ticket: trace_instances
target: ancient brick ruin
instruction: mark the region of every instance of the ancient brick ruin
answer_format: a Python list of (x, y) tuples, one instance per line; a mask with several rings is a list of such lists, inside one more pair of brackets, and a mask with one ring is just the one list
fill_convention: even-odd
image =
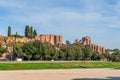
[[(44, 34), (40, 35), (35, 37), (36, 38), (30, 39), (25, 37), (21, 38), (9, 37), (0, 36), (0, 43), (4, 44), (5, 46), (5, 39), (6, 37), (6, 41), (7, 43), (20, 42), (26, 43), (27, 42), (32, 42), (36, 40), (43, 42), (48, 42), (55, 46), (59, 48), (60, 47), (63, 45), (62, 39), (62, 35), (57, 35), (51, 34), (47, 35), (49, 34)], [(105, 48), (102, 46), (101, 46), (94, 44), (91, 43), (91, 38), (88, 36), (84, 37), (79, 41), (79, 42), (86, 47), (90, 47), (93, 51), (95, 51), (99, 53), (104, 53), (105, 52)]]
[(34, 39), (37, 40), (44, 42), (48, 42), (55, 46), (59, 48), (60, 47), (61, 47), (63, 43), (62, 40), (62, 35), (52, 35), (54, 34), (47, 35), (43, 34), (39, 36), (34, 37), (36, 38)]
[(94, 44), (91, 43), (91, 38), (88, 36), (84, 37), (80, 40), (80, 43), (86, 47), (90, 47), (93, 51), (95, 51), (99, 53), (105, 53), (105, 48), (102, 46), (101, 46)]
[(34, 37), (36, 38), (30, 39), (25, 37), (21, 38), (9, 37), (7, 37), (7, 43), (20, 42), (27, 43), (28, 42), (32, 42), (36, 40), (43, 42), (47, 42), (59, 48), (60, 47), (61, 47), (63, 43), (62, 40), (62, 35), (56, 35), (52, 34), (48, 35), (43, 34), (39, 36)]
[[(62, 35), (47, 34), (43, 34), (41, 35), (34, 37), (36, 38), (30, 39), (25, 37), (21, 38), (10, 37), (0, 36), (0, 43), (2, 43), (2, 45), (4, 48), (8, 46), (6, 46), (7, 44), (8, 43), (21, 42), (25, 43), (30, 42), (32, 42), (36, 40), (43, 42), (47, 42), (53, 45), (57, 48), (63, 47), (62, 46), (63, 44), (62, 39)], [(94, 51), (98, 52), (99, 53), (104, 53), (105, 52), (105, 48), (102, 46), (101, 46), (94, 44), (91, 43), (91, 38), (88, 36), (84, 37), (79, 41), (75, 41), (78, 42), (85, 46), (85, 47), (89, 47)]]
[(57, 35), (51, 34), (47, 35), (43, 34), (39, 36), (34, 37), (36, 38), (31, 39), (26, 37), (20, 38), (10, 37), (0, 36), (0, 43), (3, 45), (1, 46), (8, 49), (8, 52), (7, 53), (3, 53), (0, 58), (7, 58), (8, 55), (12, 53), (12, 52), (11, 49), (12, 51), (12, 46), (7, 46), (7, 44), (11, 43), (22, 42), (23, 43), (32, 42), (36, 40), (43, 42), (47, 42), (53, 45), (57, 48), (60, 49), (58, 48), (62, 47), (63, 44), (62, 39), (62, 35)]

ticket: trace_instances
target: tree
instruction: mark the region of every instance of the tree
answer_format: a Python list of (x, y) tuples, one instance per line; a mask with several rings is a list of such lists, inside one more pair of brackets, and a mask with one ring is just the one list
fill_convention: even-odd
[(75, 39), (74, 43), (79, 43), (78, 39)]
[(36, 42), (29, 42), (24, 44), (22, 48), (23, 53), (25, 53), (24, 59), (27, 60), (48, 60), (57, 59), (56, 50), (54, 46), (49, 43), (43, 43), (39, 41), (34, 41)]
[(6, 52), (7, 52), (7, 49), (2, 47), (2, 44), (0, 44), (0, 55), (1, 55)]
[(30, 32), (30, 36), (28, 37), (33, 38), (34, 37), (33, 28), (31, 25)]
[(8, 36), (11, 36), (11, 28), (12, 27), (8, 26)]
[(17, 58), (23, 58), (24, 56), (24, 54), (21, 48), (17, 47), (15, 47), (14, 50), (14, 56)]
[(29, 25), (26, 25), (25, 30), (25, 37), (31, 38), (31, 29)]
[(83, 55), (82, 46), (80, 43), (77, 43), (75, 44), (74, 45), (75, 56), (75, 60), (82, 60), (83, 59)]
[(59, 50), (58, 53), (58, 60), (65, 60), (65, 52), (64, 52), (61, 50)]
[(36, 35), (37, 36), (38, 35), (35, 29), (33, 32), (33, 34), (34, 36), (33, 35), (34, 39)]
[(92, 51), (89, 47), (85, 47), (83, 48), (84, 60), (91, 60), (91, 59), (93, 52)]
[(66, 45), (70, 45), (71, 44), (69, 40), (66, 40)]
[(83, 56), (83, 53), (81, 44), (77, 43), (76, 44), (66, 45), (61, 48), (59, 52), (59, 57), (58, 55), (59, 60), (82, 60)]
[(111, 56), (111, 60), (116, 62), (120, 62), (120, 50), (119, 49), (115, 49), (113, 50), (114, 52)]
[(99, 60), (99, 53), (97, 52), (93, 52), (93, 55), (91, 57), (92, 60)]
[(26, 25), (25, 30), (25, 37), (28, 37), (28, 33), (29, 27), (30, 26)]
[(16, 34), (12, 34), (11, 37), (19, 38), (23, 38), (25, 36), (18, 34), (16, 31)]
[(25, 56), (25, 52), (24, 54), (22, 49), (23, 43), (15, 43), (13, 47), (14, 58), (16, 59), (17, 58), (23, 58)]
[(37, 33), (35, 29), (34, 31), (32, 25), (31, 27), (28, 25), (26, 25), (25, 30), (25, 37), (31, 38), (35, 38), (35, 36), (37, 36)]

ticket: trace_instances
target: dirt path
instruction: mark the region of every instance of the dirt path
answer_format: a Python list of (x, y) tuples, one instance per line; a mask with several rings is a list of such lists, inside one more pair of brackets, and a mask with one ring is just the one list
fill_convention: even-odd
[(120, 80), (120, 70), (110, 69), (62, 69), (58, 70), (24, 70), (20, 71), (22, 70), (18, 71), (0, 71), (0, 80)]

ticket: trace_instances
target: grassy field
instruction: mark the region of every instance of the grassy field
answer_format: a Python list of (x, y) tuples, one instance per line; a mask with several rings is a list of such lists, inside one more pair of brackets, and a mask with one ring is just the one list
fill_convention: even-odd
[(74, 69), (89, 68), (109, 68), (120, 69), (120, 62), (1, 62), (0, 65), (0, 70), (32, 70), (47, 69)]

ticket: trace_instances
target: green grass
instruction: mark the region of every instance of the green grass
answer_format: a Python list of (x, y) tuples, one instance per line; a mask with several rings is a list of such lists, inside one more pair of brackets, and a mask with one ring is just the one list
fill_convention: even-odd
[(120, 69), (120, 62), (28, 62), (30, 63), (24, 62), (25, 63), (21, 62), (11, 62), (9, 63), (0, 63), (0, 70), (32, 70), (47, 69), (74, 69), (89, 68), (109, 68)]

